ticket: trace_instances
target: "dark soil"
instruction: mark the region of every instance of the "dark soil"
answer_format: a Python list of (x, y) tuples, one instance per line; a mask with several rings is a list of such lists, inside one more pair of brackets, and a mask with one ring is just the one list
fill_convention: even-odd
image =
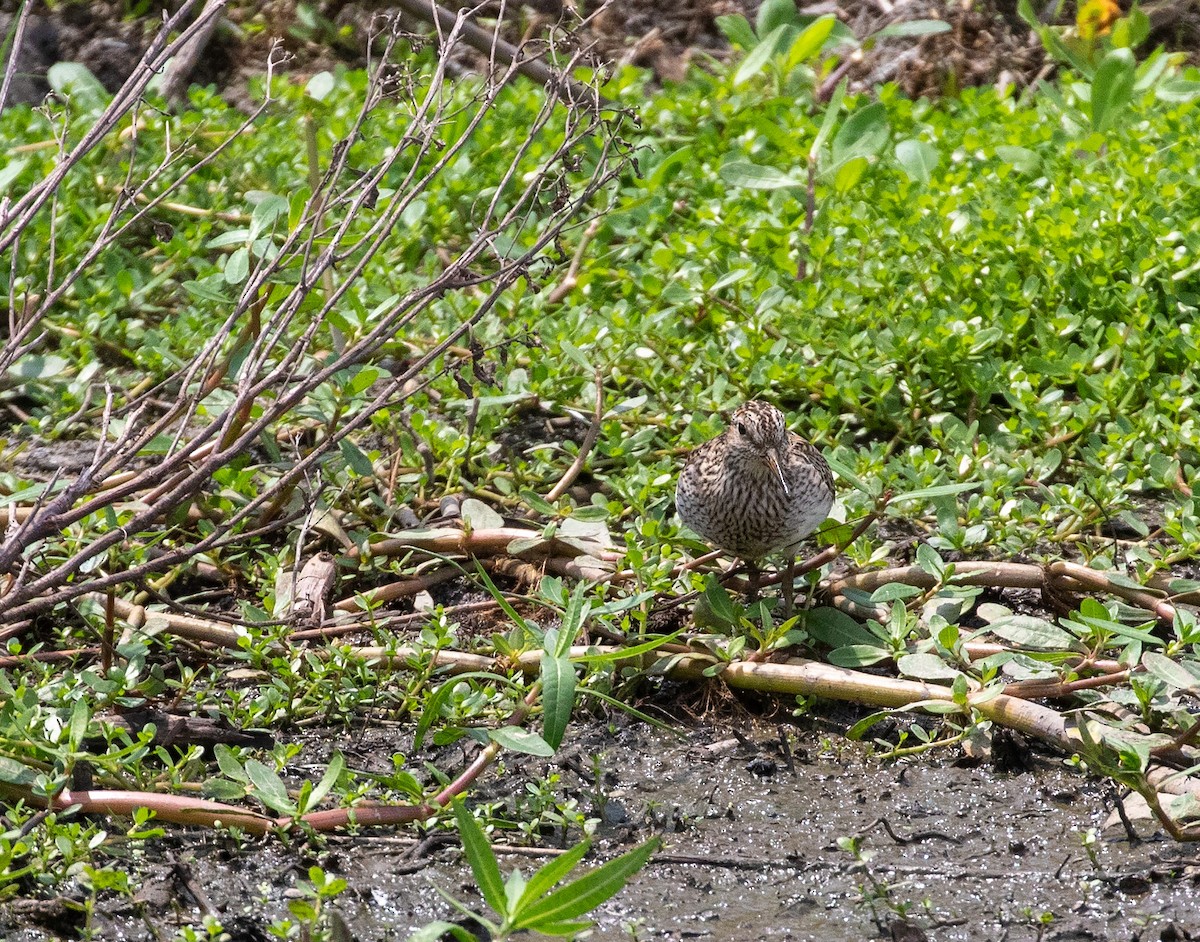
[[(948, 32), (919, 39), (886, 39), (845, 67), (858, 88), (893, 81), (909, 96), (943, 96), (968, 86), (1011, 81), (1022, 87), (1050, 74), (1040, 42), (1017, 14), (1017, 0), (822, 0), (797, 2), (800, 12), (814, 16), (834, 12), (862, 39), (892, 23), (919, 18), (941, 17), (954, 27)], [(587, 17), (580, 27), (579, 6), (552, 0), (530, 0), (525, 4), (505, 4), (502, 32), (513, 42), (543, 34), (552, 27), (576, 30), (576, 40), (596, 62), (649, 67), (663, 83), (682, 80), (690, 63), (728, 60), (731, 51), (716, 22), (718, 17), (740, 12), (753, 22), (758, 0), (612, 0), (598, 10), (587, 4)], [(248, 3), (234, 0), (192, 79), (199, 84), (215, 84), (233, 101), (243, 101), (246, 79), (262, 73), (274, 41), (280, 38), (291, 59), (284, 67), (300, 77), (342, 64), (355, 68), (365, 65), (365, 48), (381, 14), (392, 12), (387, 4), (338, 0), (302, 4), (289, 0)], [(131, 4), (117, 0), (57, 3), (35, 0), (25, 42), (20, 50), (9, 102), (39, 103), (49, 90), (44, 73), (55, 61), (84, 63), (110, 91), (126, 80), (160, 21), (164, 4), (152, 2), (140, 17), (125, 16)], [(1161, 44), (1195, 58), (1200, 45), (1200, 3), (1154, 0), (1142, 4), (1154, 27), (1146, 48)], [(1047, 22), (1069, 24), (1075, 16), (1075, 3), (1037, 4)], [(0, 33), (7, 33), (16, 0), (0, 1)], [(426, 33), (425, 24), (408, 14), (401, 14), (404, 29)], [(499, 2), (479, 15), (484, 22), (501, 14)]]
[[(854, 942), (866, 939), (1023, 940), (1182, 940), (1200, 934), (1200, 858), (1193, 849), (1156, 836), (1132, 844), (1121, 827), (1099, 830), (1114, 804), (1111, 787), (1068, 770), (1059, 758), (1022, 748), (1024, 771), (1001, 771), (948, 752), (884, 763), (812, 719), (803, 726), (720, 721), (675, 736), (619, 719), (577, 728), (554, 761), (509, 759), (505, 775), (482, 782), (474, 797), (512, 807), (526, 785), (554, 773), (588, 816), (600, 819), (593, 864), (653, 834), (665, 834), (665, 850), (629, 887), (597, 912), (596, 942), (667, 940)], [(128, 865), (139, 890), (140, 911), (117, 898), (102, 899), (94, 921), (97, 938), (152, 942), (199, 920), (203, 907), (217, 915), (234, 940), (264, 939), (271, 920), (285, 917), (297, 883), (315, 863), (350, 885), (333, 906), (358, 942), (403, 940), (415, 926), (456, 916), (434, 886), (474, 904), (470, 876), (456, 847), (403, 834), (373, 832), (329, 839), (320, 850), (268, 841), (239, 846), (226, 837), (177, 830)], [(76, 935), (79, 925), (64, 907), (26, 901), (0, 906), (0, 937), (12, 942), (41, 942)], [(373, 727), (345, 751), (352, 768), (384, 770), (410, 740), (407, 731)], [(542, 860), (536, 855), (502, 854), (502, 868), (529, 871)], [(837, 844), (846, 837), (860, 838), (861, 861)], [(1090, 848), (1084, 840), (1092, 828), (1099, 832)], [(557, 846), (557, 834), (546, 834), (545, 845)]]

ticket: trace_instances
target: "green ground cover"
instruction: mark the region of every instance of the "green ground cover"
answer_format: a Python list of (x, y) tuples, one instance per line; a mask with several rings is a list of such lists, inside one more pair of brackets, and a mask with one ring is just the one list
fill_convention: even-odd
[[(540, 650), (561, 669), (572, 637), (545, 632), (546, 624), (593, 622), (631, 639), (652, 636), (651, 600), (703, 588), (737, 642), (713, 641), (715, 667), (744, 650), (806, 640), (854, 665), (911, 656), (909, 677), (955, 680), (956, 709), (965, 706), (967, 683), (999, 683), (1006, 660), (969, 668), (955, 618), (923, 608), (935, 598), (974, 601), (945, 559), (1082, 560), (1124, 586), (1195, 574), (1200, 512), (1192, 492), (1200, 450), (1194, 411), (1200, 350), (1193, 324), (1200, 297), (1200, 129), (1193, 76), (1130, 69), (1124, 92), (1070, 77), (1029, 94), (976, 88), (935, 104), (894, 94), (813, 103), (814, 73), (776, 63), (760, 72), (696, 69), (687, 83), (656, 91), (634, 70), (612, 77), (603, 92), (638, 119), (619, 130), (633, 158), (462, 339), (425, 371), (426, 386), (394, 407), (370, 402), (394, 362), (413, 362), (473, 314), (489, 287), (443, 293), (365, 360), (317, 385), (197, 496), (198, 516), (181, 512), (108, 548), (75, 578), (142, 564), (157, 550), (195, 543), (278, 481), (294, 458), (357, 416), (363, 427), (323, 454), (292, 527), (239, 541), (236, 532), (199, 560), (238, 574), (238, 592), (219, 606), (244, 626), (230, 656), (262, 681), (226, 684), (229, 660), (193, 663), (178, 642), (142, 637), (125, 644), (109, 671), (26, 661), (0, 672), (0, 777), (10, 786), (55, 794), (86, 758), (105, 787), (196, 791), (231, 802), (249, 795), (282, 816), (312, 810), (314, 791), (283, 793), (278, 774), (303, 748), (288, 742), (255, 759), (250, 749), (170, 751), (92, 718), (102, 709), (161, 697), (194, 708), (216, 707), (236, 727), (360, 721), (385, 709), (422, 717), (446, 743), (472, 725), (512, 715), (531, 688), (481, 676), (446, 687), (431, 679), (433, 649)], [(9, 367), (0, 398), (11, 409), (0, 488), (13, 506), (33, 503), (42, 485), (15, 460), (37, 439), (81, 443), (95, 436), (107, 383), (117, 408), (159, 383), (167, 392), (228, 317), (259, 261), (278, 251), (357, 116), (369, 84), (363, 74), (341, 73), (287, 86), (245, 134), (232, 135), (245, 117), (203, 90), (182, 117), (147, 107), (79, 163), (0, 269), (2, 293), (20, 300), (74, 265), (101, 233), (128, 174), (173, 167), (166, 148), (230, 141), (162, 207), (89, 266), (42, 321), (43, 341)], [(281, 650), (278, 575), (293, 565), (299, 522), (329, 508), (352, 545), (403, 529), (399, 505), (421, 508), (462, 492), (509, 516), (530, 511), (541, 525), (605, 524), (636, 579), (577, 591), (548, 579), (535, 594), (548, 619), (508, 611), (491, 638), (465, 639), (452, 616), (435, 617), (417, 640), (425, 668), (403, 682), (379, 679), (357, 651)], [(703, 548), (673, 519), (673, 480), (685, 451), (721, 430), (721, 413), (750, 396), (776, 402), (839, 472), (840, 520), (821, 540), (838, 542), (892, 490), (884, 522), (855, 539), (838, 565), (874, 569), (916, 556), (935, 587), (873, 594), (890, 615), (858, 633), (833, 615), (778, 626), (677, 565)], [(518, 80), (482, 112), (469, 108), (482, 83), (466, 78), (449, 89), (441, 143), (463, 145), (402, 214), (331, 313), (319, 320), (325, 282), (306, 297), (270, 355), (306, 344), (295, 373), (312, 372), (367, 334), (400, 294), (423, 289), (476, 236), (484, 211), (519, 205), (504, 181), (522, 140), (513, 180), (529, 178), (571, 133), (562, 109), (542, 121), (543, 90)], [(1188, 729), (1187, 695), (1200, 684), (1194, 616), (1181, 603), (1162, 626), (1118, 603), (1087, 600), (1067, 623), (1033, 618), (1005, 636), (1042, 654), (1022, 661), (1023, 676), (1075, 680), (1073, 654), (1142, 670), (1111, 698), (1169, 741)], [(120, 841), (98, 824), (54, 813), (23, 834), (33, 808), (12, 806), (0, 840), (0, 898), (81, 874), (101, 888), (111, 847), (161, 832), (144, 814)], [(69, 109), (11, 109), (0, 118), (0, 192), (14, 198), (54, 171), (58, 136), (77, 141), (107, 100), (71, 75)], [(8, 636), (8, 655), (93, 645), (106, 623), (102, 604), (73, 598), (36, 615), (37, 634)], [(541, 435), (525, 418), (593, 415), (597, 375), (604, 394), (585, 492), (545, 499), (580, 446)], [(137, 517), (137, 506), (104, 506), (29, 551), (44, 572)], [(393, 774), (359, 775), (338, 765), (318, 797), (412, 800), (426, 794), (397, 752)], [(474, 270), (486, 277), (532, 246), (554, 202), (548, 190), (494, 237)], [(543, 742), (508, 733), (484, 741), (532, 751), (561, 737), (576, 681), (543, 673)], [(395, 112), (376, 109), (349, 146), (351, 167), (366, 173), (396, 147)], [(1151, 744), (1091, 746), (1091, 765), (1138, 789)], [(600, 696), (628, 696), (643, 675), (599, 659), (579, 683)], [(563, 194), (575, 193), (603, 159), (600, 134), (580, 144), (557, 178)], [(396, 160), (378, 188), (381, 207), (438, 157)], [(521, 811), (587, 830), (579, 810), (533, 795)], [(268, 312), (298, 281), (299, 262), (282, 267), (264, 291)], [(222, 415), (235, 394), (229, 382), (205, 396), (191, 423)], [(369, 236), (379, 213), (364, 203), (344, 215), (351, 241)], [(379, 565), (344, 574), (341, 597), (382, 581)], [(992, 721), (965, 709), (951, 736)], [(238, 336), (231, 329), (223, 347), (238, 378)], [(172, 447), (161, 435), (142, 449), (148, 461)], [(380, 645), (397, 644), (380, 625), (366, 625)], [(254, 405), (284, 396), (293, 373)], [(1197, 587), (1177, 578), (1172, 597)]]

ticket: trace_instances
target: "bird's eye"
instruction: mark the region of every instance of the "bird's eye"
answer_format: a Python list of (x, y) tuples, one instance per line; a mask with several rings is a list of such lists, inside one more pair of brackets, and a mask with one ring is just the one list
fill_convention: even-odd
[(743, 435), (747, 435), (748, 431), (746, 426), (744, 422), (738, 422), (736, 427), (739, 434)]

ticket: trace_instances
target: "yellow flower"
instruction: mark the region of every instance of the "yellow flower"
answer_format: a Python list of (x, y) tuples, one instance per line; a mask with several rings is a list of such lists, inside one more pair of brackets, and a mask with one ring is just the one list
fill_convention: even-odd
[(1079, 35), (1082, 39), (1089, 41), (1108, 33), (1114, 23), (1121, 15), (1121, 10), (1115, 0), (1087, 0), (1079, 6), (1077, 16), (1077, 27)]

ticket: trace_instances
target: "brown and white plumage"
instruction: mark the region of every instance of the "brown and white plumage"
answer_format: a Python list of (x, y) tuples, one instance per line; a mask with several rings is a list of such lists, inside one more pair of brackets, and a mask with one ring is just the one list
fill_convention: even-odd
[(764, 402), (750, 401), (736, 409), (725, 432), (693, 450), (679, 478), (676, 491), (677, 511), (685, 524), (719, 549), (751, 561), (779, 551), (793, 551), (827, 516), (834, 498), (833, 477), (826, 460), (814, 446), (788, 429), (783, 412)]

